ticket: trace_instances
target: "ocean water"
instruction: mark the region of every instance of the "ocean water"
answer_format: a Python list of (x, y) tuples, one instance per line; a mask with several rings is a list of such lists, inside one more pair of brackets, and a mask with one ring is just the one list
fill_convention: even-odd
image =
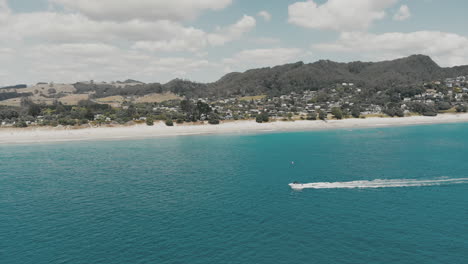
[[(0, 146), (0, 263), (71, 263), (75, 264), (106, 263), (188, 263), (192, 264), (223, 263), (263, 264), (286, 263), (468, 263), (468, 124), (443, 125), (271, 134), (190, 136), (127, 141), (85, 142), (50, 144)], [(287, 185), (295, 180), (305, 183), (308, 188), (296, 192)]]

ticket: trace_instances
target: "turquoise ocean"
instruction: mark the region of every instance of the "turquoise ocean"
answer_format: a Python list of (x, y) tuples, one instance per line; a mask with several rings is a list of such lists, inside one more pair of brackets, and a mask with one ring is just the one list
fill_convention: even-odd
[[(120, 264), (153, 263), (157, 264), (174, 263), (206, 264), (237, 263), (247, 264), (300, 263), (468, 263), (468, 124), (439, 125), (309, 132), (189, 136), (126, 141), (112, 141), (0, 146), (0, 263), (11, 264), (71, 263), (76, 264), (112, 263)], [(294, 181), (313, 184), (301, 191), (294, 191), (287, 185)]]

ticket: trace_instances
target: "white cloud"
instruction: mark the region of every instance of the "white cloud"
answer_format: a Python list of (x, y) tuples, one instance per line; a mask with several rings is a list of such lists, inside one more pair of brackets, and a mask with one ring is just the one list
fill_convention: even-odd
[(1, 25), (6, 22), (10, 14), (11, 10), (9, 8), (6, 0), (0, 0), (0, 25)]
[(216, 32), (208, 35), (208, 42), (212, 45), (216, 46), (217, 45), (222, 45), (230, 41), (235, 40), (241, 37), (245, 33), (253, 29), (256, 25), (256, 20), (250, 16), (244, 15), (243, 18), (234, 24), (224, 28), (217, 28)]
[(468, 38), (457, 34), (434, 31), (417, 31), (419, 32), (405, 33), (396, 32), (394, 33), (374, 34), (358, 32), (352, 32), (342, 33), (340, 39), (333, 43), (324, 43), (312, 46), (313, 48), (321, 51), (334, 52), (342, 52), (354, 55), (359, 54), (360, 59), (392, 59), (396, 57), (407, 56), (415, 54), (423, 54), (431, 56), (437, 62), (444, 66), (451, 66), (464, 64), (468, 64)]
[(74, 11), (77, 11), (95, 20), (105, 20), (122, 21), (135, 19), (148, 20), (171, 20), (178, 21), (189, 20), (195, 18), (204, 10), (219, 10), (225, 8), (231, 4), (233, 0), (169, 0), (116, 0), (48, 0), (53, 3), (57, 4)]
[[(5, 0), (0, 0), (0, 59), (5, 65), (9, 65), (3, 72), (2, 83), (34, 83), (40, 80), (63, 82), (71, 82), (90, 79), (101, 80), (111, 80), (133, 78), (145, 81), (160, 81), (164, 82), (177, 77), (188, 78), (200, 81), (212, 81), (223, 73), (219, 62), (210, 61), (203, 57), (209, 47), (222, 45), (240, 39), (257, 25), (254, 17), (244, 16), (234, 24), (216, 28), (210, 32), (191, 26), (186, 26), (172, 17), (165, 19), (140, 16), (130, 19), (98, 20), (82, 12), (62, 12), (60, 8), (26, 13), (17, 13), (11, 12)], [(190, 6), (208, 6), (209, 0), (196, 2), (187, 0)], [(175, 51), (192, 52), (192, 54), (176, 55), (168, 55), (163, 53)], [(208, 9), (222, 3), (227, 3), (232, 1), (221, 0), (212, 5)], [(175, 0), (168, 4), (168, 9), (175, 2), (181, 4), (185, 1)], [(182, 12), (199, 13), (192, 10)], [(77, 1), (77, 5), (86, 1)], [(158, 53), (152, 53), (147, 51), (158, 51)]]
[(238, 39), (242, 37), (246, 33), (250, 31), (255, 27), (256, 23), (255, 19), (249, 16), (245, 16), (234, 24), (224, 28), (218, 28), (215, 33), (196, 32), (192, 32), (197, 34), (177, 34), (171, 39), (167, 39), (155, 41), (137, 41), (131, 48), (152, 51), (164, 51), (168, 52), (175, 51), (189, 51), (194, 52), (199, 50), (208, 46), (219, 46)]
[(329, 0), (321, 6), (312, 0), (308, 0), (304, 2), (297, 2), (289, 6), (289, 22), (302, 27), (317, 29), (324, 29), (340, 31), (347, 31), (364, 30), (370, 27), (374, 21), (383, 19), (386, 15), (385, 9), (395, 4), (399, 0)]
[(10, 10), (7, 3), (7, 0), (0, 0), (0, 13), (6, 13), (10, 12)]
[(406, 5), (402, 5), (399, 9), (397, 13), (394, 16), (394, 20), (401, 21), (403, 21), (411, 17), (411, 13), (409, 7)]
[(237, 71), (241, 70), (245, 70), (253, 68), (274, 66), (282, 64), (294, 62), (294, 61), (298, 60), (303, 51), (297, 48), (275, 48), (271, 49), (260, 49), (244, 50), (236, 54), (230, 58), (223, 59), (223, 63), (229, 67), (225, 71), (232, 71), (232, 69)]
[(78, 43), (99, 41), (108, 43), (121, 42), (129, 42), (135, 48), (156, 51), (196, 51), (209, 45), (218, 46), (238, 39), (255, 27), (256, 23), (255, 19), (246, 15), (234, 24), (223, 28), (218, 28), (215, 32), (211, 33), (192, 27), (187, 27), (177, 22), (165, 20), (151, 21), (134, 20), (121, 22), (109, 21), (94, 21), (80, 14), (68, 14), (49, 12), (37, 12), (35, 13), (27, 13), (10, 16), (6, 25), (0, 25), (0, 37), (21, 41), (29, 39), (40, 41), (63, 43), (78, 42)]
[(258, 16), (262, 18), (266, 21), (268, 22), (271, 21), (272, 17), (272, 16), (269, 12), (265, 11), (260, 11), (258, 14)]
[(176, 37), (185, 38), (191, 38), (207, 34), (201, 30), (191, 27), (186, 27), (176, 22), (164, 20), (150, 22), (146, 21), (134, 20), (122, 22), (102, 21), (95, 21), (79, 14), (68, 14), (48, 12), (37, 12), (35, 13), (27, 13), (10, 16), (8, 24), (1, 28), (0, 35), (5, 34), (11, 38), (22, 39), (32, 38), (56, 42), (85, 41), (104, 41), (109, 42), (117, 40), (125, 40), (130, 41), (171, 39)]
[(27, 81), (34, 82), (38, 80), (52, 80), (58, 82), (73, 82), (92, 79), (97, 80), (113, 80), (129, 78), (133, 78), (145, 81), (158, 81), (165, 82), (175, 78), (191, 77), (194, 73), (206, 71), (214, 72), (220, 67), (204, 59), (181, 57), (164, 57), (147, 54), (136, 51), (122, 49), (111, 45), (100, 43), (75, 43), (71, 44), (56, 44), (40, 45), (30, 49), (25, 49), (21, 51), (23, 55), (20, 62), (28, 65), (28, 67), (22, 69), (23, 75), (26, 75), (28, 79), (19, 81), (23, 82)]

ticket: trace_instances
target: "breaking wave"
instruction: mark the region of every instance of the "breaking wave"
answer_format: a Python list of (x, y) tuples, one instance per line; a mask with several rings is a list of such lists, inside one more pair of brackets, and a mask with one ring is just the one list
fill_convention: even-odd
[(345, 188), (349, 189), (356, 188), (375, 188), (408, 187), (433, 186), (440, 185), (463, 184), (468, 184), (468, 178), (438, 178), (436, 179), (389, 179), (391, 180), (378, 179), (370, 181), (361, 181), (339, 182), (322, 182), (301, 184), (299, 183), (292, 183), (288, 185), (294, 190), (311, 189), (336, 189)]

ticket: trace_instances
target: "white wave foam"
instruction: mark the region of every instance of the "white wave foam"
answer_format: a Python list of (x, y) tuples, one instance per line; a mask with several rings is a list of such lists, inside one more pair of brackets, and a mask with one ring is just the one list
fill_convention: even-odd
[(361, 181), (339, 182), (322, 182), (301, 184), (299, 183), (292, 183), (288, 185), (294, 190), (311, 189), (333, 189), (346, 188), (350, 189), (355, 188), (379, 188), (402, 187), (409, 187), (432, 186), (439, 185), (460, 184), (464, 184), (468, 183), (468, 178), (439, 178), (435, 179), (394, 179), (388, 180), (378, 179), (370, 181)]

